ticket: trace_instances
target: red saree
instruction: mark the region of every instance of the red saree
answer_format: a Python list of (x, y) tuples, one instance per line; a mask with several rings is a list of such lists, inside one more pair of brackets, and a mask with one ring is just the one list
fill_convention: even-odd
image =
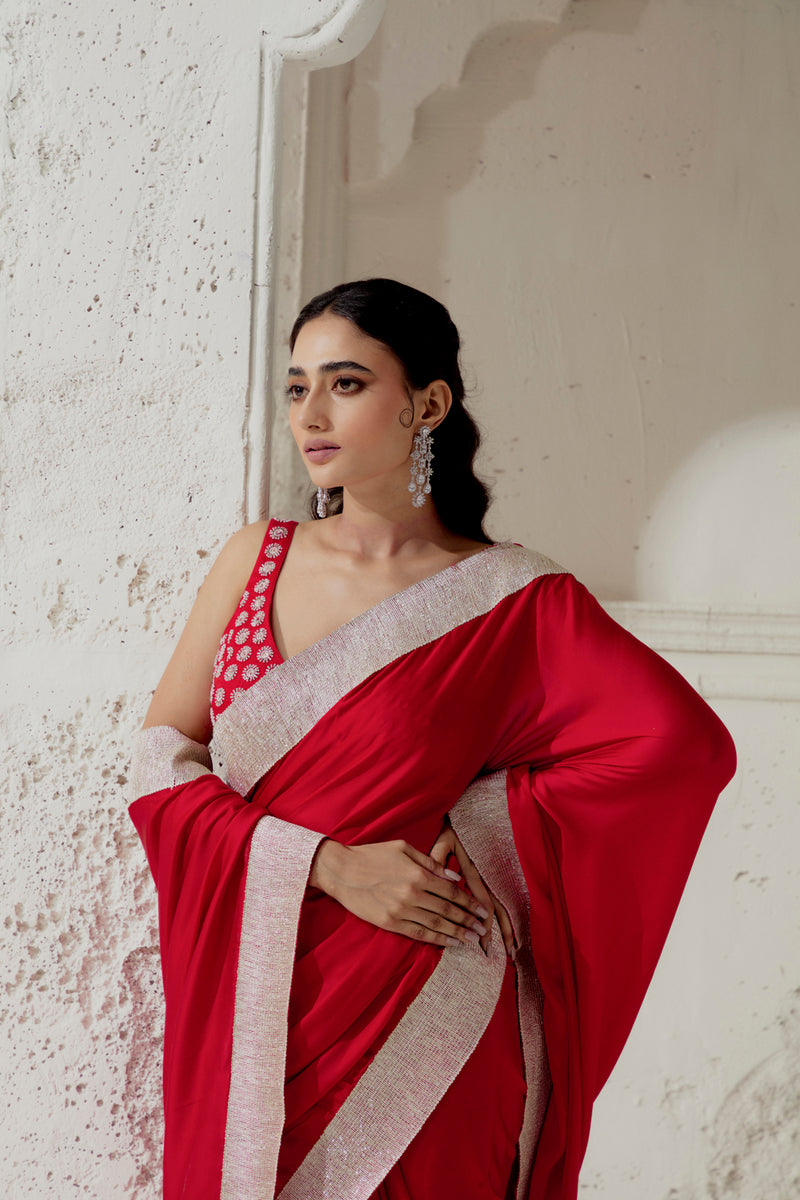
[[(508, 1013), (516, 1011), (525, 1081), (502, 1114), (519, 1146), (518, 1200), (574, 1200), (594, 1100), (623, 1045), (649, 982), (715, 798), (733, 771), (733, 746), (717, 718), (676, 672), (607, 617), (585, 589), (553, 564), (518, 547), (498, 544), (390, 598), (253, 683), (218, 718), (214, 740), (229, 784), (210, 773), (209, 751), (167, 727), (142, 733), (137, 801), (130, 807), (157, 885), (166, 1002), (164, 1199), (295, 1200), (441, 1197), (425, 1130), (458, 1128), (459, 1105), (480, 1086), (480, 1057), (508, 1034)], [(353, 844), (401, 837), (427, 852), (447, 815), (487, 883), (511, 913), (518, 945), (515, 989), (497, 928), (487, 957), (476, 947), (440, 950), (369, 926), (305, 883), (321, 836)], [(480, 1180), (461, 1200), (505, 1196)], [(490, 1153), (491, 1127), (484, 1142), (447, 1153)]]

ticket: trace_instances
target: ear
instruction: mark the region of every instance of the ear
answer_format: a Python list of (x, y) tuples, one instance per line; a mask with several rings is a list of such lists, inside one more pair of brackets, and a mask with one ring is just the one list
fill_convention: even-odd
[(452, 394), (449, 385), (443, 380), (437, 380), (427, 386), (421, 394), (421, 406), (418, 412), (418, 417), (433, 431), (446, 417), (452, 404)]

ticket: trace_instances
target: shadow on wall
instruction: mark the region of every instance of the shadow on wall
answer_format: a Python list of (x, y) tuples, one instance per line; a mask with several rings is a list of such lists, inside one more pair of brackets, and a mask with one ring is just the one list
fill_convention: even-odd
[[(441, 86), (421, 103), (416, 111), (411, 145), (401, 164), (378, 181), (352, 186), (348, 236), (349, 244), (370, 246), (367, 263), (354, 262), (355, 278), (361, 270), (404, 278), (410, 261), (423, 267), (423, 273), (415, 271), (415, 284), (441, 296), (447, 293), (441, 263), (442, 248), (446, 245), (446, 207), (449, 200), (480, 170), (484, 130), (488, 123), (516, 102), (533, 95), (539, 69), (550, 50), (563, 39), (582, 33), (633, 35), (650, 0), (572, 0), (560, 22), (522, 21), (498, 24), (477, 39), (468, 52), (458, 86)], [(391, 243), (386, 236), (387, 220), (391, 229)]]
[(677, 470), (661, 493), (641, 539), (637, 568), (636, 600), (749, 607), (767, 605), (791, 611), (800, 610), (800, 492), (797, 465), (800, 460), (800, 412), (780, 412), (734, 424), (710, 436)]

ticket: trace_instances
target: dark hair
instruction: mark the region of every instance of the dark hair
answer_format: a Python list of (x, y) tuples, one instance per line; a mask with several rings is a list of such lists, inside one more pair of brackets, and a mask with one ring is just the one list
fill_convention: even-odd
[[(431, 496), (441, 520), (451, 531), (481, 542), (491, 542), (482, 527), (489, 500), (488, 490), (473, 472), (473, 462), (480, 443), (480, 433), (463, 404), (465, 391), (459, 364), (460, 336), (445, 306), (421, 291), (391, 279), (375, 278), (341, 284), (313, 298), (303, 307), (292, 328), (289, 343), (292, 351), (300, 331), (308, 321), (328, 312), (347, 318), (363, 333), (386, 346), (402, 364), (409, 387), (419, 391), (438, 378), (447, 382), (454, 400), (446, 417), (435, 431)], [(329, 514), (342, 510), (342, 488), (330, 489)], [(318, 515), (312, 500), (311, 516)]]

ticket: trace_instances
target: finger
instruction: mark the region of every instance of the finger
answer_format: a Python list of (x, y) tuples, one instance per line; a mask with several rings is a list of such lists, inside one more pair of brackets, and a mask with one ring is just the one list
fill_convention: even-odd
[(429, 893), (419, 903), (415, 912), (422, 911), (430, 915), (431, 919), (428, 923), (432, 928), (439, 928), (437, 921), (442, 920), (449, 922), (455, 929), (462, 928), (475, 931), (479, 936), (485, 936), (489, 930), (487, 924), (467, 909)]
[(408, 880), (402, 890), (402, 898), (408, 906), (418, 907), (430, 911), (442, 912), (446, 906), (450, 908), (453, 920), (468, 925), (477, 922), (485, 925), (491, 914), (471, 893), (450, 880), (436, 878), (430, 872), (421, 873), (415, 880)]
[(495, 915), (498, 921), (507, 953), (513, 957), (516, 946), (512, 924), (507, 911), (501, 903), (494, 896)]
[[(432, 859), (408, 845), (405, 852), (421, 869), (418, 879), (408, 879), (406, 886), (409, 901), (413, 898), (413, 892), (415, 888), (421, 893), (442, 897), (485, 922), (491, 917), (491, 907), (488, 908), (471, 894), (456, 885), (462, 878), (454, 872), (431, 868)], [(425, 902), (423, 896), (415, 897), (415, 902), (424, 906)]]
[(440, 833), (430, 851), (430, 858), (440, 866), (444, 866), (447, 860), (453, 852), (454, 842), (452, 830), (446, 826)]
[(482, 878), (461, 844), (457, 840), (455, 853), (464, 876), (465, 882), (487, 915), (486, 921), (488, 932), (480, 941), (484, 952), (488, 954), (491, 942), (491, 918), (494, 911), (494, 898), (484, 883)]
[(438, 916), (424, 910), (410, 911), (408, 918), (397, 923), (395, 930), (416, 941), (445, 946), (461, 946), (468, 943), (478, 946), (481, 936), (475, 931), (451, 924)]
[[(461, 877), (458, 873), (444, 867), (443, 863), (438, 862), (432, 855), (425, 855), (418, 851), (412, 846), (408, 845), (404, 848), (407, 856), (437, 877), (452, 882), (459, 882)], [(448, 850), (444, 858), (444, 862), (452, 851)]]
[(493, 909), (487, 907), (469, 891), (448, 880), (433, 879), (428, 875), (428, 881), (422, 886), (423, 894), (416, 902), (422, 907), (429, 907), (428, 896), (447, 902), (485, 924), (491, 917)]
[(461, 876), (456, 872), (445, 867), (446, 862), (454, 853), (455, 836), (451, 826), (446, 823), (437, 838), (430, 852), (431, 859), (445, 869), (445, 875), (450, 879), (457, 882), (461, 882)]

